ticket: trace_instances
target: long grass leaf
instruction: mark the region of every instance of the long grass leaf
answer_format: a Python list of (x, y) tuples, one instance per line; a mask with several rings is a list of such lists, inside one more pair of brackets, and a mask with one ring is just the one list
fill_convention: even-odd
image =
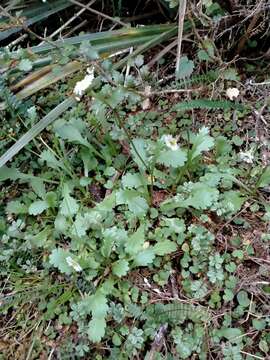
[(39, 78), (36, 78), (36, 80), (27, 84), (23, 89), (16, 94), (17, 98), (21, 100), (26, 98), (47, 87), (61, 80), (75, 72), (76, 72), (81, 69), (81, 64), (77, 61), (73, 61), (61, 67), (57, 73), (57, 74), (53, 71), (56, 67), (56, 65), (51, 67), (51, 68), (50, 72)]
[[(120, 33), (125, 37), (119, 40), (119, 38), (114, 40), (112, 44), (100, 43), (98, 47), (96, 43), (96, 47), (100, 53), (104, 52), (108, 52), (124, 47), (132, 46), (131, 44), (143, 42), (142, 46), (135, 50), (133, 56), (145, 51), (161, 42), (170, 38), (176, 34), (177, 28), (174, 26), (166, 27), (167, 31), (163, 31), (155, 36), (142, 36), (142, 32), (140, 32), (140, 37), (125, 38), (126, 34), (132, 35), (131, 34), (133, 30), (136, 34), (139, 29), (125, 30)], [(4, 165), (44, 129), (50, 124), (59, 116), (69, 108), (75, 106), (76, 102), (75, 97), (70, 97), (59, 105), (35, 125), (12, 146), (0, 159), (0, 168)], [(52, 77), (53, 73), (47, 73), (43, 79), (38, 79), (39, 83), (30, 83), (24, 80), (27, 85), (25, 89), (25, 93), (21, 92), (17, 94), (21, 98), (28, 96), (34, 92), (54, 82), (56, 77)], [(71, 66), (70, 71), (73, 72), (79, 63), (75, 61), (65, 66)], [(127, 57), (118, 66), (118, 68), (125, 64), (129, 57)], [(58, 76), (62, 78), (67, 75), (63, 74)], [(71, 68), (73, 63), (75, 63), (75, 68)], [(32, 73), (30, 76), (34, 78)]]
[(69, 97), (61, 103), (59, 105), (43, 118), (26, 133), (13, 145), (0, 157), (0, 168), (6, 164), (9, 161), (23, 148), (43, 130), (55, 120), (64, 112), (69, 108), (74, 106), (76, 103), (75, 97)]
[[(23, 79), (19, 82), (11, 87), (11, 91), (15, 91), (23, 87), (24, 88), (15, 94), (20, 100), (24, 99), (49, 86), (61, 80), (75, 72), (80, 70), (81, 66), (79, 62), (74, 61), (61, 67), (58, 74), (56, 75), (53, 70), (56, 66), (49, 65), (30, 74)], [(152, 46), (158, 43), (172, 35), (172, 30), (153, 38), (153, 36), (142, 37), (133, 39), (126, 39), (105, 44), (101, 44), (98, 46), (92, 46), (102, 57), (110, 55), (112, 52), (138, 45), (145, 44), (142, 50), (140, 47), (139, 50), (134, 53), (141, 53), (144, 48), (144, 52), (145, 51)], [(6, 109), (4, 103), (0, 103), (0, 110)]]
[[(105, 44), (108, 42), (116, 41), (120, 41), (125, 39), (129, 39), (155, 35), (160, 34), (171, 29), (171, 28), (175, 26), (164, 24), (166, 25), (159, 25), (147, 26), (140, 28), (132, 28), (113, 31), (109, 31), (94, 33), (90, 33), (54, 41), (54, 44), (58, 47), (62, 45), (80, 45), (84, 41), (90, 41), (93, 46), (101, 44)], [(38, 54), (45, 53), (54, 49), (53, 45), (47, 43), (39, 46), (35, 46), (30, 48), (31, 52)]]
[(142, 53), (143, 53), (152, 47), (164, 41), (169, 39), (175, 35), (176, 35), (177, 31), (177, 27), (174, 26), (169, 30), (163, 33), (151, 38), (148, 42), (143, 43), (143, 45), (137, 48), (134, 52), (123, 59), (117, 63), (114, 67), (117, 69), (121, 68), (129, 59), (133, 58)]
[[(52, 6), (48, 4), (50, 3), (45, 3), (35, 8), (30, 11), (24, 10), (20, 15), (20, 17), (25, 17), (26, 19), (25, 24), (26, 26), (30, 26), (34, 24), (47, 18), (52, 15), (73, 5), (73, 4), (65, 0), (59, 0), (54, 3), (52, 8)], [(0, 41), (1, 41), (18, 32), (22, 30), (22, 26), (20, 26), (4, 31), (3, 30), (0, 34)]]

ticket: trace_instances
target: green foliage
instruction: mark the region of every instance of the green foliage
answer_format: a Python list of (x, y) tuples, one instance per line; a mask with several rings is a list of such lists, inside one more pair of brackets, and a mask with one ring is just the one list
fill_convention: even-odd
[(175, 168), (183, 166), (187, 159), (187, 157), (186, 152), (180, 149), (176, 149), (178, 150), (170, 150), (162, 151), (159, 155), (157, 159), (157, 162), (166, 166), (170, 166), (174, 168)]
[[(21, 105), (21, 101), (13, 94), (7, 85), (5, 80), (6, 80), (4, 76), (1, 76), (0, 79), (0, 98), (4, 103), (6, 107), (12, 111), (17, 110), (19, 109)], [(4, 109), (1, 109), (1, 105), (0, 107), (0, 111)]]
[(190, 141), (193, 145), (191, 149), (190, 154), (191, 160), (202, 154), (203, 151), (207, 151), (211, 149), (214, 145), (214, 139), (210, 136), (208, 135), (209, 131), (209, 129), (204, 127), (200, 129), (198, 134), (197, 135), (191, 134)]
[(71, 268), (68, 264), (66, 260), (69, 255), (70, 255), (69, 251), (59, 248), (58, 249), (54, 249), (51, 254), (49, 260), (52, 265), (60, 270), (60, 272), (70, 275), (72, 273), (72, 269)]
[(191, 100), (187, 102), (181, 102), (177, 104), (172, 107), (172, 111), (183, 111), (195, 109), (207, 109), (212, 110), (221, 109), (225, 110), (232, 109), (244, 110), (241, 104), (237, 104), (233, 102), (224, 100), (215, 100), (203, 99), (199, 99), (197, 100)]
[(194, 68), (194, 63), (191, 59), (190, 61), (187, 56), (183, 56), (180, 61), (179, 65), (179, 69), (176, 69), (176, 78), (179, 79), (189, 78), (193, 72)]
[(262, 175), (261, 175), (257, 184), (258, 187), (264, 187), (270, 184), (270, 167), (266, 167), (263, 171)]
[[(224, 100), (226, 89), (240, 79), (236, 69), (227, 68), (221, 73), (212, 60), (219, 55), (211, 38), (204, 38), (202, 44), (194, 44), (195, 55), (182, 56), (177, 81), (169, 84), (169, 89), (159, 86), (159, 74), (150, 73), (141, 52), (176, 33), (175, 25), (123, 29), (94, 34), (85, 34), (54, 42), (60, 49), (47, 42), (28, 51), (2, 49), (0, 60), (8, 69), (0, 84), (1, 97), (6, 107), (0, 119), (7, 118), (8, 126), (4, 124), (0, 139), (3, 149), (0, 161), (1, 202), (0, 209), (0, 274), (2, 283), (1, 304), (3, 308), (2, 331), (7, 342), (12, 344), (12, 354), (22, 350), (17, 344), (24, 343), (28, 359), (44, 357), (109, 359), (165, 358), (165, 352), (178, 359), (207, 358), (241, 359), (248, 352), (262, 358), (269, 353), (269, 319), (264, 301), (269, 293), (267, 265), (258, 258), (267, 254), (269, 208), (266, 195), (269, 182), (269, 166), (265, 165), (266, 141), (258, 146), (254, 129), (244, 127), (244, 121), (253, 117), (253, 111), (264, 105), (244, 99), (244, 89), (235, 101)], [(48, 85), (64, 72), (62, 67), (79, 59), (71, 73), (53, 88), (33, 92), (30, 100), (18, 102), (7, 85), (25, 79), (25, 74), (45, 64), (58, 64)], [(75, 100), (72, 95), (75, 83), (82, 79), (87, 65), (95, 67), (95, 79), (82, 98)], [(109, 62), (108, 53), (137, 44), (144, 44), (116, 64)], [(220, 16), (222, 9), (212, 1), (202, 1), (202, 10), (207, 13), (202, 19), (205, 29), (211, 16)], [(203, 95), (199, 93), (191, 99), (182, 91), (170, 97), (166, 90), (184, 89), (194, 84), (204, 84)], [(115, 14), (126, 14), (126, 10), (114, 1)], [(25, 127), (31, 129), (8, 150), (10, 143), (25, 132)], [(248, 275), (252, 271), (260, 279), (250, 284)], [(128, 62), (127, 72), (117, 69)], [(251, 149), (250, 157), (240, 156)], [(2, 166), (12, 159), (11, 167)]]
[(194, 306), (190, 304), (180, 303), (175, 302), (166, 305), (160, 304), (156, 305), (153, 310), (153, 316), (155, 320), (163, 323), (167, 322), (172, 323), (184, 323), (184, 321), (189, 320), (200, 323), (201, 322), (203, 323), (209, 319), (209, 315), (207, 311), (203, 308)]
[(63, 199), (60, 205), (60, 214), (61, 214), (67, 217), (74, 215), (78, 212), (79, 208), (79, 206), (76, 200), (70, 195), (70, 191), (67, 184), (64, 184), (63, 191)]
[(186, 86), (190, 86), (196, 84), (200, 85), (201, 84), (208, 84), (213, 82), (217, 80), (219, 75), (217, 71), (213, 70), (210, 70), (205, 73), (206, 74), (197, 75), (197, 74), (183, 80), (179, 80), (174, 83), (176, 84), (173, 84), (175, 87), (180, 89)]

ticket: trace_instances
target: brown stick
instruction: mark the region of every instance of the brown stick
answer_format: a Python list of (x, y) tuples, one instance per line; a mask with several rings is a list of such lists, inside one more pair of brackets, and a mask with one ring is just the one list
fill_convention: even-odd
[(242, 51), (246, 43), (249, 39), (251, 37), (252, 31), (256, 25), (258, 20), (260, 16), (260, 7), (262, 6), (259, 6), (250, 23), (245, 33), (241, 38), (238, 45), (237, 50), (237, 54), (240, 54)]
[(184, 20), (186, 11), (187, 4), (187, 0), (179, 0), (179, 10), (178, 19), (179, 17), (178, 24), (178, 44), (176, 62), (176, 78), (180, 67), (181, 54), (181, 50), (183, 33)]

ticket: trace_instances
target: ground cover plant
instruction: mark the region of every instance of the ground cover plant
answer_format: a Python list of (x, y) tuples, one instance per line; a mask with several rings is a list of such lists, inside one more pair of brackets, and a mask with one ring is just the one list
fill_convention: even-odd
[(269, 49), (269, 4), (265, 1), (174, 1), (160, 0), (143, 2), (113, 1), (5, 1), (0, 6), (0, 90), (0, 282), (0, 359), (198, 359), (268, 359), (270, 351), (270, 265), (269, 246), (270, 232)]

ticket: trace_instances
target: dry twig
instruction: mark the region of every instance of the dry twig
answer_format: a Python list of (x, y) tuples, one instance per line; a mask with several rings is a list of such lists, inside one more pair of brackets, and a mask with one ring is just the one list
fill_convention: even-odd
[(101, 12), (92, 8), (88, 5), (84, 5), (84, 4), (76, 0), (68, 0), (72, 3), (90, 11), (91, 12), (106, 19), (116, 23), (124, 27), (128, 27), (128, 25), (120, 20), (119, 20)]
[(179, 3), (178, 25), (178, 44), (176, 62), (176, 78), (177, 76), (178, 71), (179, 72), (181, 56), (181, 52), (183, 33), (184, 19), (185, 17), (187, 2), (186, 0), (180, 0)]

